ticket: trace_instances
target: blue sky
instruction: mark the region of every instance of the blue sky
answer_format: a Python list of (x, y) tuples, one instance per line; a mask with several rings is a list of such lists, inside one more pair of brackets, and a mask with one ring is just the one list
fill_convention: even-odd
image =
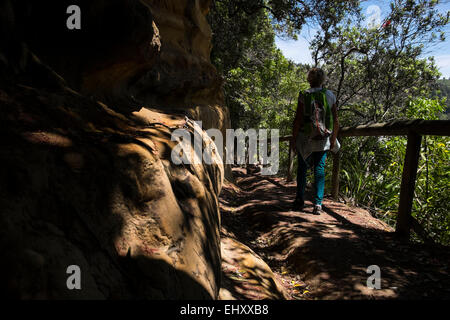
[[(309, 47), (309, 42), (317, 31), (312, 27), (305, 27), (299, 36), (297, 41), (293, 40), (285, 40), (278, 37), (276, 39), (276, 43), (286, 57), (298, 63), (312, 63)], [(423, 57), (434, 56), (437, 66), (438, 66), (443, 77), (450, 78), (450, 27), (447, 27), (447, 37), (446, 41), (438, 44), (428, 49), (428, 52)], [(377, 10), (376, 5), (380, 9), (381, 19), (387, 15), (389, 11), (389, 1), (372, 0), (362, 2), (363, 11), (368, 16), (366, 17), (374, 16)], [(443, 1), (439, 6), (439, 11), (446, 12), (450, 9), (450, 1)]]

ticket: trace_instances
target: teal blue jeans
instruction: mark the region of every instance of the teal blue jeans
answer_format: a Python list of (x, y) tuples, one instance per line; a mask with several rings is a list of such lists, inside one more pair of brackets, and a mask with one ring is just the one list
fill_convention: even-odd
[(324, 195), (325, 179), (325, 165), (327, 154), (326, 150), (321, 152), (313, 152), (308, 158), (305, 162), (300, 154), (298, 154), (298, 161), (297, 184), (297, 199), (303, 201), (304, 201), (304, 195), (306, 186), (306, 182), (307, 172), (308, 167), (312, 166), (314, 171), (314, 198), (313, 200), (315, 205), (322, 205)]

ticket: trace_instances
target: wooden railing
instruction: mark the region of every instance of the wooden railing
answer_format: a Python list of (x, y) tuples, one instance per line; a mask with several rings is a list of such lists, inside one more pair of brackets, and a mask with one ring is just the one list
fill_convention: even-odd
[[(338, 140), (343, 144), (345, 137), (364, 136), (407, 136), (408, 140), (402, 177), (398, 213), (397, 217), (396, 232), (400, 237), (409, 238), (411, 229), (413, 229), (419, 234), (423, 234), (419, 224), (411, 215), (419, 159), (420, 155), (422, 136), (427, 135), (450, 136), (450, 120), (412, 120), (408, 121), (395, 121), (387, 123), (380, 123), (351, 127), (345, 127), (340, 129)], [(339, 178), (341, 163), (340, 164), (341, 153), (333, 154), (332, 191), (333, 198), (337, 200), (339, 193)], [(281, 137), (279, 141), (289, 141), (289, 156), (288, 181), (292, 181), (293, 164), (295, 153), (292, 140), (292, 136)]]

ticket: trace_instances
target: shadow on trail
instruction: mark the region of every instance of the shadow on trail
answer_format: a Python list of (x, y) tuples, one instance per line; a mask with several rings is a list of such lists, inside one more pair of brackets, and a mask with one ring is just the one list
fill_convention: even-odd
[[(450, 256), (448, 248), (404, 242), (397, 239), (392, 229), (360, 208), (352, 208), (325, 198), (323, 212), (319, 215), (312, 215), (312, 203), (307, 200), (304, 212), (295, 212), (291, 210), (291, 204), (295, 197), (295, 184), (286, 184), (280, 179), (262, 177), (256, 174), (247, 175), (244, 170), (235, 168), (236, 185), (244, 191), (226, 187), (221, 197), (222, 213), (222, 224), (239, 241), (247, 245), (265, 260), (274, 271), (288, 270), (289, 274), (300, 276), (310, 289), (310, 293), (303, 298), (340, 299), (367, 299), (380, 298), (415, 299), (419, 298), (448, 299), (450, 295), (450, 281), (448, 263)], [(367, 280), (369, 276), (366, 269), (372, 265), (378, 265), (381, 270), (381, 290), (367, 289)]]

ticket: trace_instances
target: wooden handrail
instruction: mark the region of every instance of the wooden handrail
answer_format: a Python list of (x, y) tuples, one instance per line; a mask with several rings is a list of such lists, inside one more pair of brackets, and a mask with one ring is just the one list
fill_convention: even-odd
[[(340, 128), (339, 133), (339, 137), (360, 136), (398, 136), (407, 135), (411, 131), (421, 135), (427, 135), (450, 136), (450, 120), (424, 120), (419, 119), (415, 120), (400, 120), (384, 123), (380, 123)], [(291, 135), (285, 136), (279, 138), (280, 141), (289, 141), (293, 138)]]
[(341, 128), (339, 133), (341, 137), (356, 136), (398, 136), (407, 135), (411, 132), (414, 132), (420, 135), (429, 135), (450, 136), (450, 120), (401, 120), (385, 123), (379, 123)]

